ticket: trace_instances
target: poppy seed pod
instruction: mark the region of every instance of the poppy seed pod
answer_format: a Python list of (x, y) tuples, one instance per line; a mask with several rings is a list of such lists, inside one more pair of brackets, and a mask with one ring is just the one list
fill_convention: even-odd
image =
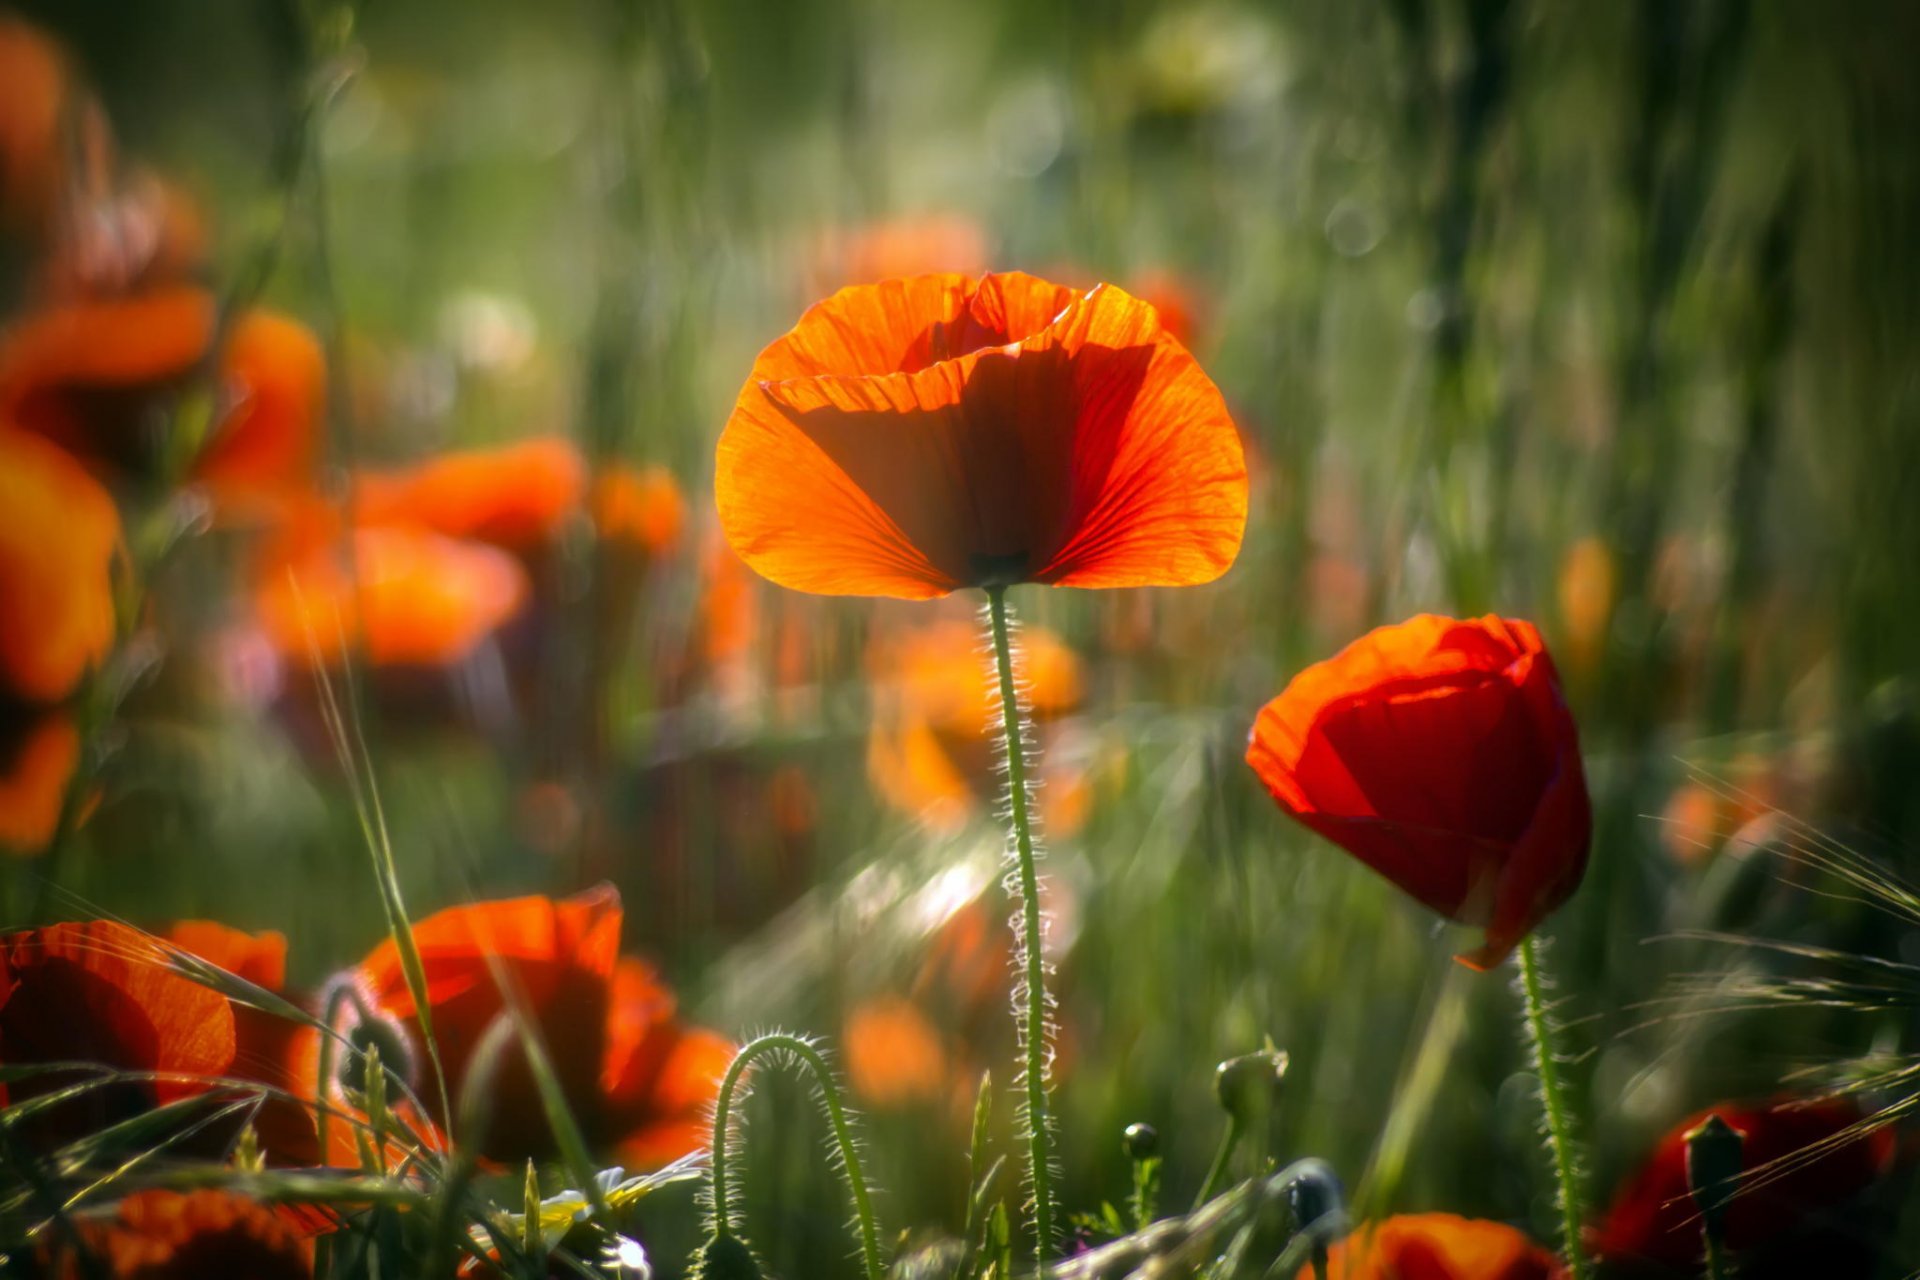
[(1591, 812), (1575, 726), (1550, 657), (1532, 623), (1491, 616), (1468, 620), (1422, 615), (1372, 631), (1334, 657), (1304, 670), (1261, 711), (1251, 733), (1246, 759), (1283, 809), (1446, 918), (1484, 928), (1484, 943), (1457, 958), (1476, 970), (1495, 966), (1578, 886), (1591, 843)]

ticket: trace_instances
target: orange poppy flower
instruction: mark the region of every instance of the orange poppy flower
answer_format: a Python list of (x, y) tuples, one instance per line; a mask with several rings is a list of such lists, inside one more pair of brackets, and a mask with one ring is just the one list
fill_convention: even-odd
[(398, 471), (366, 473), (356, 481), (355, 517), (364, 524), (415, 524), (451, 537), (481, 540), (519, 551), (539, 545), (556, 535), (566, 517), (580, 509), (587, 493), (587, 465), (574, 444), (556, 437), (538, 437), (499, 447), (450, 452)]
[(70, 693), (85, 673), (105, 659), (114, 639), (115, 621), (112, 569), (121, 541), (118, 513), (107, 492), (64, 452), (42, 439), (0, 427), (0, 685), (29, 702), (54, 702)]
[(725, 535), (749, 566), (782, 586), (818, 593), (930, 598), (961, 588), (1029, 581), (1080, 587), (1195, 584), (1218, 578), (1237, 554), (1246, 516), (1247, 480), (1242, 446), (1217, 389), (1145, 304), (1108, 285), (1081, 292), (1018, 273), (982, 276), (933, 275), (845, 289), (807, 311), (794, 330), (765, 348), (753, 367), (719, 442), (716, 493)]
[(24, 725), (12, 743), (0, 736), (0, 849), (31, 854), (45, 847), (55, 833), (68, 786), (80, 760), (80, 734), (70, 718), (54, 712)]
[(810, 257), (809, 283), (815, 288), (831, 288), (840, 284), (874, 284), (888, 279), (942, 272), (977, 275), (986, 270), (990, 255), (987, 235), (978, 222), (964, 215), (952, 213), (928, 213), (888, 219), (821, 233)]
[(1591, 838), (1591, 813), (1574, 723), (1539, 635), (1530, 623), (1490, 616), (1470, 621), (1425, 615), (1368, 633), (1333, 658), (1304, 670), (1261, 712), (1252, 731), (1246, 759), (1284, 809), (1443, 916), (1485, 928), (1484, 945), (1458, 958), (1473, 968), (1490, 968), (1574, 891), (1584, 870)]
[[(0, 1063), (12, 1067), (59, 1063), (91, 1063), (127, 1071), (210, 1077), (226, 1075), (235, 1060), (236, 1034), (232, 1007), (223, 996), (170, 970), (164, 949), (149, 935), (108, 920), (31, 929), (0, 938)], [(158, 1106), (203, 1092), (206, 1086), (190, 1080), (119, 1081), (62, 1102), (30, 1121), (37, 1141), (53, 1146)], [(47, 1071), (0, 1085), (0, 1107), (74, 1084), (73, 1074)]]
[[(1650, 1262), (1680, 1268), (1698, 1265), (1703, 1253), (1700, 1223), (1687, 1186), (1685, 1135), (1714, 1114), (1743, 1137), (1741, 1189), (1730, 1203), (1726, 1220), (1727, 1244), (1736, 1251), (1752, 1250), (1861, 1192), (1891, 1169), (1896, 1149), (1895, 1133), (1888, 1128), (1849, 1134), (1866, 1116), (1859, 1104), (1848, 1097), (1814, 1100), (1786, 1097), (1756, 1105), (1736, 1104), (1711, 1107), (1673, 1126), (1659, 1139), (1645, 1164), (1622, 1184), (1604, 1218), (1587, 1232), (1588, 1245), (1603, 1261)], [(1753, 1182), (1757, 1170), (1803, 1153), (1810, 1155)]]
[(360, 528), (350, 536), (355, 561), (351, 573), (330, 545), (311, 534), (289, 540), (293, 550), (282, 558), (269, 557), (255, 600), (267, 637), (283, 654), (309, 660), (316, 644), (322, 663), (338, 660), (340, 635), (364, 645), (367, 659), (376, 665), (444, 665), (459, 662), (524, 607), (530, 588), (526, 573), (513, 557), (492, 547), (459, 541), (407, 527)]
[[(703, 1139), (695, 1122), (713, 1096), (732, 1047), (710, 1033), (680, 1029), (670, 994), (642, 963), (618, 958), (622, 912), (617, 891), (604, 884), (564, 900), (530, 897), (448, 909), (415, 924), (439, 1055), (450, 1082), (464, 1078), (483, 1035), (508, 1007), (492, 973), (496, 961), (517, 984), (539, 1029), (570, 1106), (587, 1130), (635, 1159), (666, 1161), (695, 1149)], [(553, 1142), (525, 1059), (515, 1051), (500, 1064), (481, 1150), (490, 1158), (507, 1161), (548, 1153)], [(375, 949), (354, 974), (373, 1004), (418, 1038), (418, 1016), (390, 939)]]
[[(1552, 1280), (1562, 1274), (1555, 1258), (1516, 1229), (1498, 1222), (1469, 1219), (1446, 1213), (1397, 1215), (1359, 1228), (1328, 1250), (1326, 1280)], [(1296, 1280), (1315, 1280), (1311, 1264), (1300, 1271)]]
[[(247, 1280), (309, 1280), (313, 1273), (313, 1246), (276, 1210), (232, 1191), (205, 1189), (184, 1193), (157, 1189), (138, 1192), (119, 1202), (110, 1220), (81, 1222), (82, 1240), (112, 1280), (204, 1280), (208, 1277), (243, 1277)], [(79, 1280), (95, 1273), (65, 1250), (55, 1247), (53, 1274), (63, 1280)]]

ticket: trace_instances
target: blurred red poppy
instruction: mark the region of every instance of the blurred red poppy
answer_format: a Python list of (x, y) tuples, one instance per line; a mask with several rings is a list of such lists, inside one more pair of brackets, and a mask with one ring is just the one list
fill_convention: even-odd
[(1218, 390), (1145, 304), (1106, 284), (1082, 293), (1016, 272), (983, 276), (931, 275), (845, 289), (807, 311), (793, 330), (767, 347), (754, 364), (719, 443), (716, 494), (726, 537), (751, 568), (783, 586), (817, 593), (929, 598), (964, 587), (1029, 581), (1080, 587), (1195, 584), (1218, 578), (1238, 552), (1246, 515), (1247, 477), (1240, 441)]
[(1494, 965), (1578, 887), (1591, 840), (1591, 812), (1574, 724), (1551, 661), (1531, 623), (1490, 616), (1467, 621), (1423, 614), (1403, 623), (1374, 630), (1331, 659), (1304, 670), (1262, 710), (1251, 733), (1247, 760), (1285, 811), (1363, 861), (1426, 906), (1452, 919), (1485, 928), (1484, 945), (1458, 958), (1478, 970)]
[[(1605, 1216), (1587, 1231), (1588, 1248), (1605, 1261), (1656, 1263), (1681, 1269), (1699, 1264), (1703, 1253), (1700, 1222), (1688, 1190), (1685, 1135), (1713, 1114), (1743, 1136), (1741, 1189), (1731, 1202), (1726, 1221), (1727, 1244), (1736, 1251), (1751, 1250), (1853, 1197), (1889, 1171), (1897, 1151), (1892, 1128), (1855, 1129), (1866, 1117), (1861, 1105), (1849, 1098), (1808, 1099), (1788, 1097), (1752, 1105), (1722, 1105), (1703, 1110), (1669, 1129), (1656, 1143), (1647, 1161), (1622, 1184)], [(1792, 1160), (1770, 1171), (1767, 1165)]]
[(61, 48), (37, 28), (9, 13), (0, 12), (0, 228), (38, 233), (51, 218), (56, 207), (63, 171), (61, 137), (62, 117), (70, 102), (70, 70)]
[[(313, 1275), (313, 1244), (272, 1208), (237, 1193), (215, 1188), (183, 1192), (156, 1189), (138, 1192), (121, 1200), (107, 1221), (80, 1220), (82, 1241), (112, 1280), (206, 1280), (210, 1277), (231, 1277), (235, 1280), (306, 1280)], [(97, 1275), (67, 1250), (56, 1247), (52, 1253), (53, 1275), (65, 1280)]]
[[(538, 1028), (568, 1103), (585, 1129), (635, 1163), (662, 1163), (696, 1149), (705, 1139), (696, 1121), (714, 1095), (732, 1046), (713, 1034), (680, 1026), (671, 994), (641, 962), (618, 957), (622, 912), (617, 891), (604, 884), (564, 900), (530, 897), (446, 909), (413, 927), (424, 967), (433, 1031), (448, 1080), (458, 1083), (473, 1064), (481, 1039), (509, 1007), (492, 972), (496, 963), (519, 989)], [(491, 1159), (510, 1161), (550, 1153), (554, 1146), (530, 1069), (517, 1048), (500, 1061), (480, 1150)], [(418, 1016), (399, 963), (397, 949), (389, 939), (374, 950), (354, 974), (372, 1003), (418, 1038)]]
[[(1326, 1280), (1552, 1280), (1562, 1274), (1555, 1258), (1518, 1230), (1498, 1222), (1469, 1219), (1443, 1213), (1398, 1215), (1360, 1228), (1328, 1250)], [(1316, 1270), (1310, 1265), (1298, 1272), (1298, 1280), (1314, 1280)]]
[(72, 720), (62, 712), (52, 712), (21, 725), (0, 730), (0, 851), (29, 854), (40, 851), (55, 834), (68, 787), (80, 760), (80, 735)]
[(686, 501), (671, 474), (661, 467), (638, 468), (617, 463), (595, 476), (593, 514), (600, 538), (617, 546), (631, 547), (657, 557), (677, 543), (685, 523)]
[(325, 360), (319, 343), (308, 329), (287, 317), (267, 312), (251, 312), (237, 319), (228, 338), (223, 371), (229, 402), (216, 430), (195, 462), (194, 478), (206, 486), (223, 512), (242, 515), (276, 515), (281, 503), (310, 484), (318, 450), (325, 383)]

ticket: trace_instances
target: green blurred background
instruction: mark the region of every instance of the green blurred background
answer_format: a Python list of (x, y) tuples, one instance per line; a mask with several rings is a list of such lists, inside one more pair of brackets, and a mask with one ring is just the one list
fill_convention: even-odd
[[(1794, 1068), (1913, 1044), (1914, 1007), (1688, 1018), (1641, 1006), (1676, 975), (1786, 960), (1655, 936), (1702, 927), (1920, 961), (1920, 936), (1790, 875), (1689, 770), (1747, 789), (1911, 874), (1920, 840), (1920, 263), (1919, 8), (1905, 4), (1301, 0), (1297, 3), (878, 4), (876, 0), (366, 3), (321, 75), (340, 80), (266, 296), (335, 340), (334, 464), (389, 461), (536, 433), (569, 434), (593, 457), (666, 464), (690, 498), (681, 551), (649, 570), (635, 623), (585, 681), (565, 660), (491, 732), (458, 715), (427, 724), (370, 703), (373, 750), (412, 907), (615, 880), (627, 900), (627, 946), (660, 958), (693, 1018), (735, 1033), (778, 1025), (841, 1037), (849, 1010), (880, 994), (925, 995), (930, 934), (996, 874), (991, 811), (931, 827), (882, 802), (869, 777), (872, 640), (943, 611), (791, 597), (761, 583), (728, 666), (686, 660), (710, 625), (713, 444), (754, 352), (871, 258), (1178, 290), (1192, 311), (1192, 346), (1234, 407), (1254, 466), (1253, 511), (1239, 564), (1215, 586), (1154, 593), (1015, 592), (1014, 607), (1080, 653), (1084, 687), (1044, 740), (1077, 774), (1085, 822), (1049, 840), (1060, 897), (1063, 1158), (1070, 1206), (1125, 1195), (1124, 1124), (1159, 1126), (1173, 1201), (1192, 1195), (1218, 1136), (1211, 1067), (1270, 1036), (1293, 1057), (1274, 1150), (1324, 1156), (1379, 1209), (1447, 1208), (1551, 1231), (1550, 1189), (1508, 984), (1448, 963), (1461, 939), (1275, 810), (1239, 757), (1255, 710), (1295, 672), (1376, 624), (1424, 609), (1537, 618), (1569, 682), (1596, 798), (1597, 840), (1586, 884), (1546, 930), (1575, 1044), (1597, 1200), (1662, 1127), (1709, 1101), (1768, 1093)], [(338, 769), (277, 710), (204, 695), (204, 664), (182, 654), (135, 699), (117, 732), (102, 803), (56, 872), (63, 890), (139, 921), (198, 914), (290, 934), (298, 977), (313, 983), (372, 944), (383, 924)], [(279, 214), (275, 158), (315, 72), (299, 25), (268, 4), (63, 0), (22, 9), (68, 42), (103, 96), (123, 146), (193, 193), (212, 228), (218, 278), (239, 269)], [(956, 1083), (867, 1108), (886, 1225), (958, 1229), (973, 1071), (1012, 1076), (1000, 999), (932, 1011)], [(850, 1252), (816, 1117), (796, 1088), (763, 1088), (748, 1121), (748, 1222), (778, 1272), (823, 1275)], [(166, 617), (221, 617), (222, 547), (209, 538), (154, 587)], [(1920, 1267), (1920, 1226), (1910, 1210), (1884, 1274)], [(606, 587), (574, 544), (581, 599)]]

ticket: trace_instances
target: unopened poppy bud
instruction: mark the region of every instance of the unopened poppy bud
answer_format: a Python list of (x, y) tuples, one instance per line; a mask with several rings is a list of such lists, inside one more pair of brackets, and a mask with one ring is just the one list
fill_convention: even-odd
[(1728, 1208), (1738, 1188), (1738, 1179), (1743, 1169), (1744, 1136), (1716, 1114), (1711, 1115), (1685, 1134), (1687, 1181), (1694, 1205), (1701, 1214), (1703, 1231), (1715, 1242), (1723, 1239)]
[(1123, 1147), (1129, 1159), (1138, 1162), (1156, 1157), (1159, 1153), (1159, 1137), (1157, 1131), (1152, 1125), (1142, 1122), (1137, 1122), (1127, 1126), (1123, 1134)]
[(345, 1034), (351, 1051), (345, 1055), (339, 1071), (341, 1085), (350, 1093), (365, 1095), (370, 1089), (369, 1065), (376, 1061), (402, 1081), (411, 1084), (413, 1077), (413, 1055), (406, 1031), (396, 1022), (375, 1011), (362, 1016)]
[(695, 1280), (761, 1280), (762, 1273), (748, 1246), (737, 1237), (730, 1235), (715, 1235), (705, 1245), (698, 1256), (694, 1272)]
[(1222, 1108), (1235, 1120), (1244, 1123), (1265, 1114), (1277, 1099), (1288, 1065), (1288, 1056), (1284, 1051), (1269, 1048), (1226, 1060), (1218, 1066), (1215, 1081), (1215, 1094)]

